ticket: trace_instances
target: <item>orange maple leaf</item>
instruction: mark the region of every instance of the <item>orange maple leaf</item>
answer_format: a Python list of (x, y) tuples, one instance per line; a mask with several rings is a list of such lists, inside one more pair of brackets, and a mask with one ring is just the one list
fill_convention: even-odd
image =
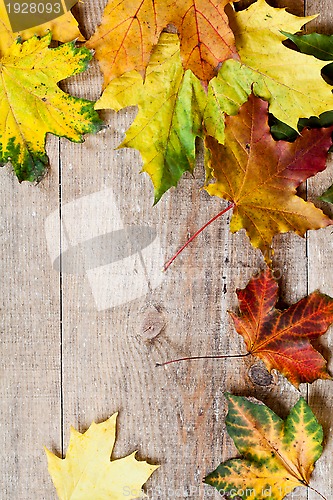
[(321, 355), (311, 344), (313, 340), (324, 334), (333, 321), (333, 298), (316, 291), (283, 311), (277, 310), (275, 306), (278, 299), (278, 286), (271, 269), (267, 268), (257, 276), (253, 277), (245, 288), (237, 291), (240, 311), (240, 315), (230, 313), (237, 331), (244, 338), (248, 352), (262, 359), (269, 370), (276, 369), (286, 376), (291, 383), (298, 387), (300, 383), (310, 383), (319, 378), (324, 379), (331, 379), (326, 368), (326, 361)]
[(177, 28), (181, 42), (181, 53), (185, 69), (191, 69), (200, 80), (207, 82), (214, 76), (220, 63), (232, 57), (237, 57), (234, 36), (229, 24), (225, 8), (232, 0), (185, 0), (178, 2), (171, 0), (155, 2), (151, 0), (138, 0), (131, 2), (127, 0), (109, 0), (104, 12), (102, 22), (92, 37), (87, 43), (87, 47), (94, 49), (104, 75), (104, 87), (113, 79), (131, 70), (137, 70), (143, 72), (148, 64), (152, 47), (157, 44), (160, 33), (167, 25), (172, 24)]
[(242, 107), (238, 116), (226, 116), (225, 140), (224, 145), (220, 144), (212, 137), (207, 137), (206, 144), (209, 149), (208, 168), (216, 181), (205, 188), (211, 194), (233, 202), (233, 214), (230, 225), (231, 232), (237, 232), (244, 227), (253, 246), (260, 249), (269, 263), (271, 260), (271, 243), (274, 235), (291, 231), (303, 237), (307, 230), (323, 228), (333, 223), (324, 213), (310, 202), (305, 201), (296, 194), (297, 187), (305, 180), (326, 168), (327, 153), (332, 143), (331, 138), (333, 127), (327, 128), (304, 130), (294, 143), (276, 141), (272, 138), (268, 124), (268, 103), (252, 95)]

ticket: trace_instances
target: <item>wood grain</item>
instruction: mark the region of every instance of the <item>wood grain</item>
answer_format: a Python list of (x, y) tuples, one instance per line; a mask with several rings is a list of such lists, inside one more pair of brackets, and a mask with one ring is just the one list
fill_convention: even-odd
[[(251, 247), (244, 233), (230, 235), (228, 216), (212, 225), (178, 258), (157, 287), (131, 302), (101, 310), (93, 295), (87, 271), (68, 275), (63, 267), (60, 275), (53, 268), (47, 252), (44, 230), (45, 218), (55, 211), (59, 212), (64, 227), (61, 234), (55, 230), (53, 245), (60, 255), (67, 243), (73, 246), (96, 226), (108, 228), (112, 223), (109, 207), (91, 201), (91, 195), (103, 197), (106, 190), (111, 191), (124, 227), (148, 226), (157, 233), (165, 261), (192, 234), (225, 204), (199, 190), (205, 176), (201, 161), (194, 177), (187, 176), (154, 207), (152, 187), (146, 175), (139, 175), (141, 162), (139, 154), (131, 149), (116, 150), (135, 115), (134, 109), (117, 113), (103, 112), (106, 128), (95, 136), (89, 136), (83, 146), (53, 139), (49, 144), (52, 160), (52, 172), (39, 187), (19, 186), (8, 170), (2, 173), (2, 274), (4, 289), (2, 296), (2, 320), (4, 363), (1, 381), (3, 396), (1, 419), (4, 439), (1, 455), (5, 487), (2, 499), (50, 499), (57, 498), (47, 474), (42, 443), (61, 454), (67, 448), (70, 424), (83, 431), (94, 421), (101, 421), (119, 409), (118, 435), (114, 459), (137, 449), (140, 457), (163, 465), (146, 485), (150, 500), (180, 498), (217, 500), (220, 496), (202, 484), (202, 478), (222, 461), (237, 454), (235, 448), (225, 431), (224, 418), (227, 410), (224, 391), (260, 398), (284, 418), (300, 393), (277, 374), (270, 377), (257, 359), (196, 361), (156, 368), (156, 363), (183, 356), (244, 352), (244, 342), (232, 327), (227, 311), (237, 309), (236, 288), (245, 286), (252, 275), (264, 266), (261, 255)], [(274, 266), (281, 288), (281, 298), (289, 305), (317, 287), (332, 295), (332, 255), (331, 230), (311, 232), (305, 240), (289, 234), (277, 238)], [(330, 431), (333, 388), (328, 381), (300, 390), (309, 400), (328, 435)], [(272, 3), (300, 15), (321, 11), (316, 27), (333, 32), (329, 1), (286, 0)], [(92, 99), (99, 98), (102, 78), (94, 62), (89, 72), (72, 79), (63, 86), (75, 95)], [(332, 440), (328, 438), (325, 453), (316, 470), (313, 483), (329, 499), (332, 495)], [(105, 1), (87, 0), (74, 8), (85, 34), (90, 35), (101, 16)], [(121, 280), (116, 296), (125, 295), (133, 284), (133, 274), (121, 260), (118, 269)], [(309, 185), (309, 197), (315, 197), (333, 181), (331, 168)], [(315, 493), (300, 489), (296, 498), (315, 500)], [(322, 344), (327, 351), (333, 348), (330, 334)], [(95, 255), (98, 262), (105, 249), (101, 248)]]
[(37, 187), (24, 183), (20, 186), (9, 168), (3, 168), (1, 187), (1, 257), (0, 266), (2, 290), (1, 299), (1, 354), (2, 362), (0, 380), (1, 391), (0, 428), (2, 444), (0, 454), (2, 482), (0, 497), (4, 499), (54, 498), (54, 493), (48, 477), (43, 448), (46, 444), (52, 449), (57, 448), (61, 441), (60, 358), (59, 293), (59, 275), (51, 269), (44, 232), (45, 215), (58, 207), (58, 175), (57, 168), (59, 152), (57, 138), (49, 142), (49, 151), (53, 168), (51, 174)]
[(318, 18), (312, 22), (310, 26), (312, 31), (316, 31), (322, 33), (332, 34), (333, 19), (332, 4), (330, 0), (305, 0), (305, 9), (306, 15), (312, 15), (319, 14)]

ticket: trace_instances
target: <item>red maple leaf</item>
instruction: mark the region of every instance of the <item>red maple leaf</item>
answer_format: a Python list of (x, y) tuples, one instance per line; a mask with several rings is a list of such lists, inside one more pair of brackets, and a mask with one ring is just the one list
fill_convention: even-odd
[(291, 306), (287, 309), (282, 311), (275, 308), (278, 297), (278, 285), (270, 269), (267, 268), (257, 276), (253, 277), (245, 288), (237, 291), (240, 311), (240, 315), (230, 313), (237, 331), (244, 339), (249, 352), (263, 360), (268, 370), (276, 369), (286, 376), (291, 383), (298, 387), (300, 383), (311, 383), (317, 379), (331, 379), (326, 367), (326, 361), (310, 342), (324, 334), (333, 321), (333, 298), (316, 291)]

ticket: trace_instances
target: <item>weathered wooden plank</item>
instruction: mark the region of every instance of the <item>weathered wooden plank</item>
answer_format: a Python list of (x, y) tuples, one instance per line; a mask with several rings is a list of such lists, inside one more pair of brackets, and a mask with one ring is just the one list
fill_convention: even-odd
[(1, 233), (0, 244), (1, 250), (0, 271), (2, 287), (1, 300), (1, 356), (2, 362), (0, 380), (2, 399), (0, 414), (1, 449), (0, 456), (2, 482), (0, 497), (6, 499), (54, 498), (54, 488), (48, 477), (46, 459), (43, 449), (44, 444), (52, 449), (58, 448), (61, 438), (60, 383), (59, 284), (59, 276), (53, 271), (48, 254), (44, 229), (45, 219), (50, 212), (58, 207), (58, 139), (52, 139), (49, 144), (52, 167), (52, 173), (37, 187), (24, 183), (20, 186), (8, 167), (1, 171)]
[(305, 0), (306, 10), (306, 15), (312, 15), (319, 14), (318, 18), (310, 23), (311, 31), (316, 31), (320, 33), (327, 33), (332, 34), (333, 19), (332, 4), (330, 0)]
[[(324, 429), (325, 435), (325, 444), (323, 456), (317, 464), (313, 479), (313, 484), (327, 499), (332, 496), (333, 488), (332, 465), (332, 453), (333, 449), (331, 411), (333, 400), (333, 388), (331, 382), (318, 381), (309, 387), (309, 401)], [(310, 232), (308, 240), (309, 286), (309, 293), (317, 289), (332, 296), (333, 292), (332, 275), (331, 271), (333, 263), (332, 229), (328, 228), (326, 230), (314, 231)], [(333, 33), (333, 19), (331, 2), (327, 0), (306, 0), (306, 13), (310, 15), (320, 13), (319, 17), (311, 23), (311, 31)], [(331, 156), (326, 170), (308, 182), (308, 196), (329, 215), (333, 216), (331, 205), (326, 203), (318, 203), (317, 197), (321, 195), (333, 182), (333, 164)], [(330, 360), (329, 368), (332, 373), (332, 358), (331, 354), (333, 345), (332, 327), (320, 343), (323, 354)], [(309, 492), (309, 499), (314, 500), (318, 497), (315, 492)]]

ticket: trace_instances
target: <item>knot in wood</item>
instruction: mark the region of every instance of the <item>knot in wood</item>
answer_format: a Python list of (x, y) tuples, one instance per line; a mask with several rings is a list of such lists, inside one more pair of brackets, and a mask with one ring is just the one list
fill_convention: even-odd
[(144, 313), (140, 335), (146, 340), (150, 341), (157, 337), (164, 329), (166, 323), (165, 318), (162, 312), (156, 309), (150, 309)]
[(255, 384), (261, 386), (268, 386), (272, 384), (273, 382), (273, 376), (267, 371), (265, 367), (259, 364), (255, 364), (250, 367), (248, 374), (251, 381)]

